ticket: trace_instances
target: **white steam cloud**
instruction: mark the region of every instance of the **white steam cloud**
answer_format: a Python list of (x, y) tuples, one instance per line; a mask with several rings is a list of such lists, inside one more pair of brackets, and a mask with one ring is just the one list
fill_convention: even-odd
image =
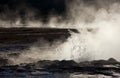
[[(78, 34), (72, 34), (72, 36), (69, 40), (68, 38), (68, 42), (66, 42), (68, 45), (69, 46), (66, 46), (65, 50), (68, 49), (73, 49), (69, 51), (66, 51), (67, 55), (70, 55), (72, 51), (72, 53), (74, 58), (70, 58), (70, 59), (74, 59), (77, 61), (91, 60), (98, 59), (107, 59), (112, 57), (118, 59), (116, 60), (120, 60), (119, 56), (120, 52), (119, 45), (120, 47), (120, 21), (120, 5), (119, 5), (120, 3), (118, 2), (117, 1), (112, 3), (112, 0), (110, 1), (105, 1), (105, 2), (101, 0), (96, 0), (98, 5), (98, 6), (94, 4), (95, 5), (88, 5), (84, 2), (81, 0), (76, 0), (74, 1), (68, 5), (68, 16), (69, 20), (64, 22), (65, 23), (60, 24), (53, 21), (51, 25), (53, 26), (55, 26), (53, 25), (62, 27), (75, 28), (77, 29), (82, 33)], [(66, 57), (66, 54), (63, 54), (63, 57)], [(75, 41), (71, 43), (71, 41)], [(72, 47), (70, 46), (69, 45), (72, 45)], [(77, 41), (76, 39), (77, 37)], [(107, 4), (109, 5), (106, 5)], [(56, 24), (58, 25), (55, 25)]]
[[(119, 50), (120, 42), (120, 35), (119, 37), (120, 31), (120, 11), (120, 7), (119, 3), (116, 2), (111, 4), (111, 5), (106, 6), (109, 8), (104, 8), (105, 6), (101, 8), (97, 9), (96, 8), (95, 6), (87, 6), (83, 3), (79, 4), (79, 0), (75, 1), (75, 7), (71, 6), (74, 8), (70, 9), (71, 15), (74, 19), (71, 19), (74, 21), (73, 24), (75, 27), (79, 29), (79, 28), (81, 29), (80, 32), (82, 33), (76, 36), (81, 40), (76, 41), (76, 43), (78, 43), (83, 39), (84, 41), (82, 46), (87, 50), (85, 51), (84, 50), (83, 54), (86, 52), (88, 54), (90, 54), (91, 59), (107, 59), (111, 57), (115, 58), (119, 60), (120, 48)], [(81, 54), (81, 49), (77, 52), (80, 52)], [(81, 55), (80, 58), (79, 56), (80, 60), (81, 60)], [(100, 0), (99, 2), (101, 2)]]
[[(12, 58), (10, 59), (16, 63), (33, 62), (40, 60), (69, 60), (82, 61), (98, 59), (107, 59), (112, 57), (118, 59), (116, 60), (120, 60), (119, 56), (120, 52), (120, 47), (119, 49), (120, 43), (120, 3), (114, 2), (115, 3), (110, 3), (108, 6), (103, 4), (105, 2), (99, 0), (98, 3), (103, 7), (95, 8), (98, 6), (91, 5), (87, 5), (83, 2), (80, 0), (74, 0), (72, 3), (68, 4), (68, 16), (69, 20), (64, 21), (60, 22), (57, 20), (61, 19), (61, 17), (51, 16), (51, 18), (47, 26), (53, 27), (64, 28), (75, 28), (79, 30), (81, 32), (78, 34), (71, 32), (72, 36), (69, 38), (68, 38), (67, 42), (66, 42), (62, 44), (61, 43), (60, 41), (55, 41), (54, 46), (49, 47), (49, 42), (47, 45), (47, 42), (43, 41), (46, 43), (45, 47), (46, 49), (41, 48), (38, 46), (31, 46), (31, 49), (25, 52), (21, 53), (22, 54), (18, 57), (16, 58)], [(39, 44), (38, 41), (35, 45)]]

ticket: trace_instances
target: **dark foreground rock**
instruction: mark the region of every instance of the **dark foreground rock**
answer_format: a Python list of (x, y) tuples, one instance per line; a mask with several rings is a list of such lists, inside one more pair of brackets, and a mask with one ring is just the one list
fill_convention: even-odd
[[(64, 61), (66, 60), (60, 61), (56, 61), (58, 60), (52, 61), (47, 60), (36, 62), (38, 63), (25, 64), (10, 66), (4, 66), (0, 67), (0, 73), (6, 71), (10, 70), (8, 71), (13, 72), (22, 73), (35, 72), (37, 71), (42, 72), (57, 73), (70, 73), (79, 72), (81, 74), (88, 74), (93, 75), (100, 74), (108, 76), (117, 77), (119, 75), (120, 75), (120, 62), (116, 61), (116, 60), (112, 58), (108, 60), (102, 60), (86, 62), (77, 63), (71, 60), (69, 61)], [(114, 74), (117, 73), (118, 75)]]

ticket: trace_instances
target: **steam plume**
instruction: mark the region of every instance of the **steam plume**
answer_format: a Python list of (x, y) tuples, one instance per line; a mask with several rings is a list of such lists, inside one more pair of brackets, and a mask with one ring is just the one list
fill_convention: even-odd
[[(33, 46), (25, 53), (21, 53), (21, 55), (17, 58), (10, 58), (13, 60), (18, 63), (27, 62), (25, 61), (29, 59), (30, 58), (34, 61), (51, 59), (49, 60), (74, 60), (79, 62), (80, 61), (90, 60), (99, 59), (106, 59), (110, 57), (113, 57), (119, 60), (119, 54), (120, 48), (119, 50), (120, 42), (120, 18), (120, 5), (119, 0), (70, 0), (66, 0), (66, 19), (63, 20), (64, 17), (60, 15), (56, 15), (52, 14), (49, 15), (49, 19), (47, 23), (42, 23), (35, 20), (35, 22), (30, 22), (32, 21), (27, 22), (32, 26), (34, 25), (37, 26), (33, 23), (38, 22), (39, 25), (44, 26), (52, 27), (65, 28), (75, 28), (79, 30), (80, 32), (80, 34), (76, 34), (71, 32), (72, 36), (66, 42), (62, 44), (61, 43), (60, 41), (55, 41), (55, 46), (58, 45), (60, 45), (51, 49), (47, 47), (47, 49), (42, 49), (38, 46)], [(39, 44), (40, 43), (36, 43), (35, 45)], [(49, 45), (46, 41), (47, 45)], [(22, 59), (23, 57), (24, 59), (24, 60)]]

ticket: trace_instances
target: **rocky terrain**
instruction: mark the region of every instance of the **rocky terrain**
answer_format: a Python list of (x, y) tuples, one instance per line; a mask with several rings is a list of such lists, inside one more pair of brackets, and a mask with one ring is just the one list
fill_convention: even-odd
[[(79, 78), (79, 77), (81, 78), (82, 75), (85, 76), (90, 76), (94, 75), (94, 76), (98, 75), (109, 76), (111, 77), (108, 77), (108, 78), (112, 77), (110, 78), (120, 78), (120, 62), (119, 62), (112, 58), (111, 58), (107, 60), (99, 60), (89, 61), (77, 63), (71, 60), (67, 61), (63, 60), (64, 61), (57, 61), (59, 60), (51, 61), (47, 60), (39, 61), (35, 63), (26, 64), (16, 65), (5, 65), (6, 61), (1, 62), (2, 66), (1, 64), (0, 70), (0, 74), (6, 72), (10, 74), (11, 73), (18, 73), (16, 74), (20, 73), (25, 74), (25, 73), (29, 75), (34, 72), (34, 73), (38, 72), (36, 73), (40, 75), (42, 74), (43, 75), (47, 74), (46, 76), (51, 74), (49, 73), (56, 74), (54, 73), (65, 74), (65, 76), (68, 72), (70, 75), (67, 77), (69, 78), (73, 77), (74, 78)], [(105, 78), (107, 77), (91, 77), (92, 78)], [(38, 75), (38, 78), (48, 78), (46, 77), (39, 77)], [(74, 74), (75, 75), (70, 77), (71, 74)], [(55, 77), (55, 78), (59, 78), (58, 77)], [(90, 77), (84, 77), (87, 78), (88, 78)], [(59, 77), (60, 78), (61, 78), (63, 77)], [(52, 78), (51, 76), (50, 78)], [(83, 77), (82, 77), (83, 78), (85, 78)]]

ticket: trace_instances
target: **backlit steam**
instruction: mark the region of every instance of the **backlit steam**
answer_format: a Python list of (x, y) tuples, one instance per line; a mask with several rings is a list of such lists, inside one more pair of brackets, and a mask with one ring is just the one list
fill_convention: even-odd
[(59, 41), (55, 41), (54, 46), (50, 47), (48, 42), (44, 41), (46, 43), (45, 47), (46, 45), (45, 49), (38, 46), (35, 46), (39, 44), (40, 43), (36, 42), (35, 45), (31, 46), (30, 50), (24, 51), (26, 52), (21, 53), (19, 57), (13, 58), (11, 57), (10, 59), (16, 63), (33, 62), (41, 60), (69, 60), (82, 61), (98, 59), (106, 59), (112, 57), (116, 58), (116, 59), (120, 60), (119, 56), (120, 48), (119, 49), (120, 43), (120, 5), (119, 1), (106, 0), (104, 3), (104, 0), (96, 0), (96, 2), (93, 1), (93, 4), (90, 4), (90, 1), (86, 2), (83, 1), (85, 0), (73, 0), (73, 2), (67, 2), (67, 20), (61, 21), (59, 21), (63, 19), (62, 18), (61, 16), (54, 16), (50, 15), (50, 19), (51, 18), (48, 23), (49, 24), (44, 24), (44, 25), (52, 27), (65, 28), (75, 28), (79, 30), (81, 32), (78, 34), (71, 32), (72, 36), (69, 38), (68, 38), (67, 42), (63, 43), (62, 43)]
[[(85, 45), (86, 51), (85, 51), (82, 53), (86, 52), (91, 55), (91, 58), (94, 59), (106, 59), (110, 57), (113, 57), (119, 60), (119, 54), (120, 48), (119, 50), (120, 40), (120, 35), (119, 37), (120, 31), (120, 22), (119, 24), (120, 18), (120, 12), (119, 7), (120, 9), (119, 3), (112, 3), (111, 5), (107, 5), (107, 7), (97, 8), (93, 5), (89, 6), (86, 6), (85, 3), (78, 4), (81, 1), (77, 0), (77, 2), (74, 8), (70, 9), (72, 10), (72, 16), (74, 19), (73, 25), (78, 28), (83, 29), (79, 31), (81, 31), (81, 34), (78, 36), (81, 41), (82, 37), (84, 40), (83, 45), (81, 46)], [(104, 2), (101, 3), (104, 4)], [(76, 42), (77, 43), (80, 41)], [(100, 0), (99, 2), (101, 2)], [(101, 6), (103, 6), (102, 4)], [(80, 52), (79, 50), (78, 52)]]
[[(72, 45), (68, 38), (68, 42), (65, 42), (69, 44), (65, 49), (73, 49), (69, 51), (67, 51), (65, 52), (69, 55), (70, 55), (71, 51), (75, 60), (77, 56), (77, 61), (91, 60), (96, 59), (106, 59), (112, 57), (116, 58), (116, 59), (120, 60), (119, 58), (119, 54), (120, 48), (119, 50), (120, 42), (120, 35), (119, 37), (120, 31), (120, 11), (120, 5), (119, 1), (114, 2), (113, 0), (109, 1), (105, 1), (105, 2), (101, 0), (96, 0), (95, 4), (91, 5), (87, 5), (88, 4), (83, 1), (85, 0), (76, 0), (74, 1), (68, 5), (68, 18), (71, 18), (65, 22), (61, 24), (57, 23), (56, 27), (57, 26), (58, 26), (74, 28), (78, 29), (81, 33), (79, 34), (72, 34), (72, 36), (70, 39), (75, 42), (72, 43)], [(52, 22), (52, 25), (56, 24), (56, 22)], [(62, 56), (66, 57), (66, 55), (64, 53)], [(73, 47), (69, 47), (70, 44)], [(89, 0), (88, 3), (89, 4)], [(96, 4), (97, 2), (97, 6)], [(76, 39), (77, 37), (77, 41)], [(109, 5), (106, 5), (107, 4)]]

